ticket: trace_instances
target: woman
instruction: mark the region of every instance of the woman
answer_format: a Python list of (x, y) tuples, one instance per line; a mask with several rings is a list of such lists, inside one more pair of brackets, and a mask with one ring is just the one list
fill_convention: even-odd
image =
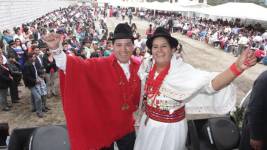
[(141, 63), (143, 58), (143, 56), (141, 54), (141, 49), (138, 47), (136, 47), (133, 52), (133, 58), (139, 62)]
[(11, 53), (15, 54), (16, 58), (16, 59), (19, 63), (20, 65), (20, 69), (22, 69), (26, 59), (26, 51), (23, 49), (21, 41), (19, 38), (16, 38), (14, 44), (11, 44)]
[(178, 44), (178, 41), (170, 35), (166, 29), (159, 27), (152, 36), (146, 43), (147, 47), (152, 50), (153, 59), (144, 60), (139, 70), (139, 76), (144, 86), (144, 98), (145, 112), (142, 116), (140, 126), (135, 145), (135, 150), (186, 150), (185, 144), (187, 135), (187, 122), (185, 117), (185, 113), (196, 114), (212, 113), (213, 114), (224, 114), (230, 111), (235, 105), (235, 91), (233, 87), (230, 83), (247, 68), (256, 64), (256, 59), (252, 52), (245, 51), (230, 68), (217, 75), (196, 69), (190, 65), (185, 63), (181, 58), (176, 58), (175, 52)]
[(152, 24), (150, 24), (148, 29), (147, 29), (145, 34), (147, 35), (147, 39), (148, 39), (152, 36), (153, 32)]

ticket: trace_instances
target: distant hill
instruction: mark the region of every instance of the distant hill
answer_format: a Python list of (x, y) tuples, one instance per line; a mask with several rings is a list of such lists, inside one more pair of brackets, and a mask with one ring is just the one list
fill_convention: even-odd
[(207, 0), (208, 4), (211, 5), (217, 5), (229, 2), (249, 2), (264, 6), (266, 7), (264, 4), (264, 0)]

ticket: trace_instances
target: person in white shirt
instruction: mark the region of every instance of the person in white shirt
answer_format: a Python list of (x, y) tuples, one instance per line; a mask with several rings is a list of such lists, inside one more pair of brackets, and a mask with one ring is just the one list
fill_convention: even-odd
[(236, 56), (240, 55), (245, 49), (248, 45), (247, 45), (249, 41), (248, 36), (247, 38), (247, 34), (244, 34), (243, 36), (242, 34), (238, 42), (238, 52)]

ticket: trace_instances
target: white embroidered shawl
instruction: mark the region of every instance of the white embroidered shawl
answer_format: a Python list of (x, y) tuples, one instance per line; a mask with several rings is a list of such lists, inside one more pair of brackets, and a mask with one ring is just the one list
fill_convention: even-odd
[[(186, 105), (186, 114), (225, 114), (229, 112), (234, 109), (236, 101), (236, 92), (235, 87), (231, 84), (224, 88), (219, 91), (216, 91), (212, 88), (211, 83), (212, 79), (218, 74), (204, 71), (194, 68), (190, 65), (184, 62), (181, 57), (177, 59), (174, 55), (171, 61), (171, 65), (168, 74), (164, 80), (162, 85), (160, 89), (160, 93), (170, 98), (170, 99), (180, 101)], [(142, 93), (144, 93), (144, 84), (152, 64), (151, 58), (144, 60), (140, 67), (138, 74), (142, 82)], [(142, 95), (141, 100), (140, 105), (142, 102)], [(173, 109), (169, 111), (174, 111)]]

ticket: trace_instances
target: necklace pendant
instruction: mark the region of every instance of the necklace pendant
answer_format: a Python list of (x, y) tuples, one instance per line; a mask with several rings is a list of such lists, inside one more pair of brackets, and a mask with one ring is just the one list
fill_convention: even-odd
[(129, 105), (126, 103), (124, 103), (121, 108), (121, 110), (123, 110), (124, 111), (129, 109)]

